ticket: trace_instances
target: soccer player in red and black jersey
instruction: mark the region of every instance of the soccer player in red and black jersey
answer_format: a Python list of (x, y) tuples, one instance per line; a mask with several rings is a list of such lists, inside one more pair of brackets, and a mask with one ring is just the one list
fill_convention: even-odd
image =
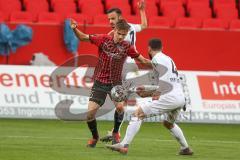
[[(99, 138), (97, 127), (97, 123), (95, 117), (97, 111), (104, 103), (107, 95), (115, 85), (118, 85), (122, 83), (122, 73), (123, 65), (127, 57), (129, 56), (134, 59), (147, 66), (152, 67), (150, 61), (137, 52), (134, 46), (133, 46), (128, 42), (124, 40), (128, 32), (130, 27), (128, 23), (124, 19), (120, 19), (116, 24), (114, 31), (113, 36), (105, 34), (93, 35), (89, 35), (82, 32), (77, 28), (77, 23), (73, 20), (71, 20), (71, 27), (75, 33), (78, 38), (82, 41), (88, 41), (94, 44), (98, 47), (99, 56), (99, 60), (94, 72), (94, 83), (92, 88), (90, 97), (88, 105), (88, 109), (87, 122), (89, 128), (92, 133), (92, 138), (88, 142), (88, 147), (95, 147), (97, 142)], [(124, 110), (123, 105), (124, 107), (124, 102), (114, 102), (117, 111), (115, 117), (123, 116)], [(114, 126), (113, 133), (118, 133), (118, 130), (121, 123), (115, 123)]]

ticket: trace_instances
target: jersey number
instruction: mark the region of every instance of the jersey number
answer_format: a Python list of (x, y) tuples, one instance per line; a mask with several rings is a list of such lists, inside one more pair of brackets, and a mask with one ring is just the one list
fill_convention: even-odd
[(174, 61), (171, 61), (172, 65), (172, 73), (176, 74), (178, 78), (178, 72), (173, 62)]
[(130, 41), (131, 45), (134, 45), (134, 31), (132, 31), (128, 34), (130, 34), (131, 43)]

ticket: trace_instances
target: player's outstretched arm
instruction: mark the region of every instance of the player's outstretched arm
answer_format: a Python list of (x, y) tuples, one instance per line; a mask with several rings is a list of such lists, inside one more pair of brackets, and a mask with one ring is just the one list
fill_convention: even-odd
[(148, 59), (147, 59), (140, 54), (137, 58), (134, 59), (136, 60), (145, 66), (151, 69), (152, 69), (152, 64), (150, 60)]
[(136, 88), (136, 92), (140, 97), (144, 98), (147, 97), (151, 97), (153, 95), (154, 91), (152, 90), (148, 90), (144, 87), (146, 86), (139, 86)]
[(161, 91), (160, 93), (158, 90), (158, 86), (153, 86), (144, 85), (136, 87), (136, 92), (139, 96), (143, 98), (148, 97), (152, 97), (153, 100), (158, 100), (160, 96)]
[(145, 11), (145, 1), (143, 0), (139, 0), (138, 4), (138, 8), (140, 13), (141, 21), (141, 30), (146, 29), (148, 26), (147, 19)]
[(82, 32), (77, 28), (78, 26), (77, 22), (72, 19), (71, 20), (71, 27), (73, 30), (75, 34), (78, 38), (80, 41), (89, 41), (89, 35)]

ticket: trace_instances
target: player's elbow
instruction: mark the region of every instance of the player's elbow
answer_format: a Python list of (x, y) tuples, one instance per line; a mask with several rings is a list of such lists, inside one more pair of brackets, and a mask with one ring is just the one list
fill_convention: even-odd
[(142, 24), (141, 28), (143, 29), (141, 30), (148, 28), (148, 24), (147, 23), (143, 23), (145, 24)]
[(141, 25), (141, 30), (143, 30), (147, 28), (148, 26), (148, 24), (146, 23), (142, 24)]

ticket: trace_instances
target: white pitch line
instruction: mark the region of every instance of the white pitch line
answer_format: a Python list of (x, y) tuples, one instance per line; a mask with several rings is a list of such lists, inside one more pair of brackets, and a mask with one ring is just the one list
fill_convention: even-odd
[[(34, 136), (17, 136), (12, 135), (8, 136), (0, 136), (0, 138), (12, 138), (27, 139), (25, 138), (34, 139), (58, 139), (79, 140), (87, 140), (87, 138), (83, 138), (77, 137), (79, 138), (69, 137), (44, 137), (38, 136), (40, 137)], [(231, 144), (240, 144), (240, 141), (229, 141), (213, 140), (198, 140), (190, 139), (188, 140), (192, 142), (209, 143), (214, 143)], [(169, 139), (165, 140), (150, 138), (139, 138), (138, 141), (140, 140), (141, 141), (145, 141), (147, 140), (152, 141), (167, 142), (171, 142), (176, 140), (173, 140)]]

